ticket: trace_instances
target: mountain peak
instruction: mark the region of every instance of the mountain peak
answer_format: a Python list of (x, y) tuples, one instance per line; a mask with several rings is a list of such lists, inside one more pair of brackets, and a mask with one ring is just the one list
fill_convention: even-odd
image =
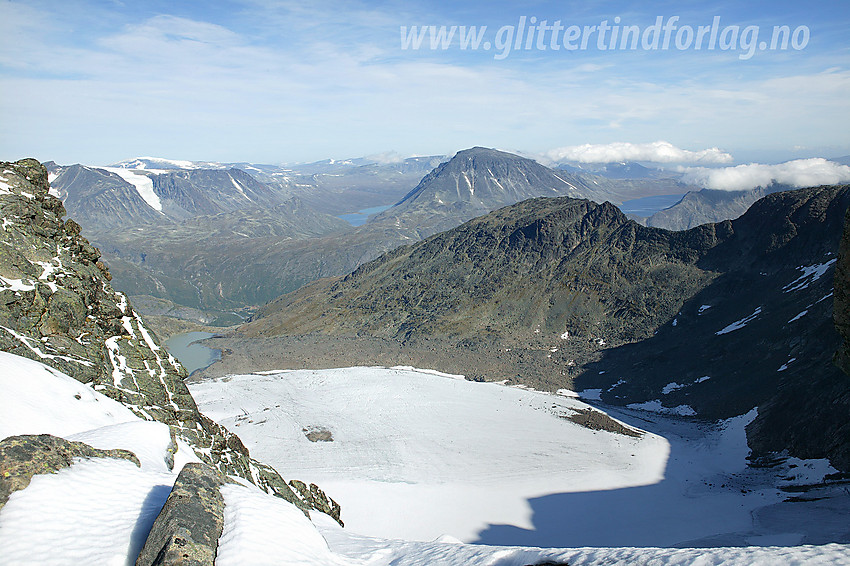
[(565, 172), (556, 172), (530, 159), (491, 148), (473, 147), (459, 152), (450, 160), (442, 164), (424, 177), (418, 185), (393, 207), (378, 217), (376, 221), (389, 221), (396, 225), (400, 222), (426, 228), (422, 233), (432, 234), (452, 227), (462, 222), (489, 212), (530, 198), (567, 196), (575, 198), (589, 198), (602, 201), (596, 191), (579, 178)]

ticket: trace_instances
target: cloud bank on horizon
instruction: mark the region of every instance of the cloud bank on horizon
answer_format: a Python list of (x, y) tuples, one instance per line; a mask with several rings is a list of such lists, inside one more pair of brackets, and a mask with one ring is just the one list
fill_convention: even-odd
[(850, 182), (850, 167), (822, 158), (812, 158), (795, 160), (777, 164), (763, 164), (755, 163), (719, 168), (691, 167), (682, 169), (683, 181), (707, 188), (731, 191), (752, 189), (758, 187), (767, 187), (773, 183), (787, 185), (794, 188), (845, 183)]
[(715, 147), (703, 150), (693, 151), (679, 148), (666, 141), (658, 141), (650, 143), (640, 143), (618, 142), (607, 144), (587, 144), (558, 148), (546, 152), (545, 157), (555, 162), (567, 161), (581, 163), (608, 163), (634, 161), (661, 163), (706, 163), (711, 164), (730, 163), (734, 161), (732, 155)]

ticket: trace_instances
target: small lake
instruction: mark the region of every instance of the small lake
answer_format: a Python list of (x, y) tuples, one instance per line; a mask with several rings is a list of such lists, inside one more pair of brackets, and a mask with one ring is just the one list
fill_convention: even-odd
[(387, 206), (382, 206), (363, 209), (354, 213), (350, 213), (337, 216), (346, 221), (353, 226), (360, 226), (364, 224), (368, 221), (369, 217), (384, 211), (392, 207), (392, 205), (385, 205)]
[(213, 337), (213, 333), (196, 331), (176, 335), (167, 340), (165, 344), (168, 350), (186, 369), (189, 374), (199, 369), (202, 369), (221, 359), (221, 351), (196, 343), (198, 341)]
[(645, 197), (626, 201), (619, 207), (625, 214), (632, 214), (643, 217), (648, 217), (662, 210), (669, 208), (677, 203), (684, 197), (682, 193), (677, 195), (661, 195)]

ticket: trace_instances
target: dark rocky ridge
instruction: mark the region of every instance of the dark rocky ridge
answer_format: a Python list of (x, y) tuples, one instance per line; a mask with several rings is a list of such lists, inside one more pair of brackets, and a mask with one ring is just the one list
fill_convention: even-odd
[[(411, 246), (400, 248), (360, 267), (348, 277), (320, 281), (270, 303), (236, 333), (234, 341), (261, 336), (303, 367), (326, 367), (323, 355), (352, 364), (425, 364), (475, 379), (510, 380), (548, 389), (563, 387), (601, 390), (603, 402), (622, 404), (659, 400), (664, 407), (686, 406), (701, 416), (714, 419), (739, 415), (759, 406), (759, 416), (749, 429), (749, 443), (760, 454), (785, 450), (802, 457), (830, 457), (836, 466), (848, 469), (846, 378), (829, 362), (840, 341), (832, 322), (832, 272), (850, 198), (850, 186), (812, 188), (773, 194), (761, 199), (741, 218), (678, 232), (643, 227), (625, 218), (614, 206), (570, 199), (534, 199), (498, 211)], [(234, 355), (209, 369), (210, 376), (239, 362)], [(282, 359), (265, 360), (278, 367)]]
[[(65, 210), (60, 200), (50, 195), (46, 169), (34, 159), (0, 164), (0, 217), (3, 221), (0, 239), (0, 349), (47, 364), (125, 405), (142, 418), (166, 423), (176, 436), (190, 444), (204, 461), (225, 473), (241, 477), (295, 504), (306, 511), (317, 507), (298, 496), (274, 469), (253, 460), (239, 438), (200, 413), (185, 384), (186, 372), (159, 344), (157, 338), (122, 294), (113, 290), (108, 281), (111, 277), (96, 248), (80, 235), (80, 226), (72, 220), (62, 221)], [(338, 516), (338, 505), (327, 499), (320, 507)]]

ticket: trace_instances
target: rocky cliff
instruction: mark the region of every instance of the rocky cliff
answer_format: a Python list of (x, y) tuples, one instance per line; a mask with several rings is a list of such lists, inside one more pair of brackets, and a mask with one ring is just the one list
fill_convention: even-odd
[(0, 163), (0, 339), (0, 349), (47, 364), (69, 375), (128, 407), (140, 417), (168, 424), (176, 440), (189, 444), (201, 459), (225, 473), (242, 477), (298, 505), (305, 510), (320, 507), (338, 519), (339, 509), (331, 500), (317, 505), (308, 502), (309, 492), (299, 495), (271, 468), (253, 460), (239, 438), (201, 414), (184, 383), (186, 372), (167, 352), (124, 295), (111, 289), (109, 269), (100, 261), (100, 252), (82, 236), (80, 226), (72, 220), (62, 220), (66, 212), (61, 201), (50, 193), (46, 169), (35, 160), (28, 159), (13, 163)]

